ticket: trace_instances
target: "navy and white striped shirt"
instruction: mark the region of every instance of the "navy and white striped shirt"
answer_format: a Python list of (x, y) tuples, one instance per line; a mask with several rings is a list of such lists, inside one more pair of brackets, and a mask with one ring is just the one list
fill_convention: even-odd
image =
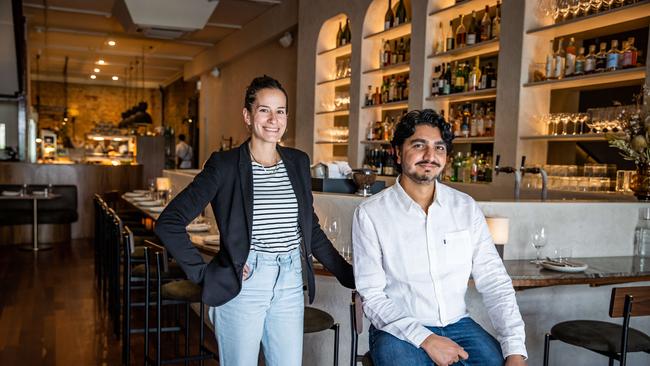
[(298, 221), (298, 203), (285, 167), (282, 161), (271, 167), (264, 167), (253, 160), (252, 164), (254, 197), (253, 198), (253, 221), (251, 250), (270, 253), (285, 253), (299, 247), (302, 237)]

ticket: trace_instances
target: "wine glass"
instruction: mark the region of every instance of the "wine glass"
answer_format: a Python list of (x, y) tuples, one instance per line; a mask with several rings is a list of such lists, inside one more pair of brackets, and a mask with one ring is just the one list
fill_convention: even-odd
[(591, 5), (592, 13), (597, 13), (600, 11), (602, 4), (603, 0), (591, 0)]
[(336, 242), (341, 232), (341, 222), (339, 218), (335, 216), (330, 217), (326, 218), (325, 227), (325, 232), (332, 244), (336, 247)]
[(530, 244), (535, 248), (536, 252), (536, 259), (530, 262), (532, 263), (539, 264), (542, 262), (541, 255), (541, 250), (547, 243), (547, 234), (545, 226), (537, 226), (530, 235)]
[(155, 198), (154, 194), (156, 190), (155, 180), (154, 178), (150, 178), (149, 180), (148, 178), (148, 184), (149, 196), (151, 200), (155, 199)]
[(587, 16), (589, 12), (591, 5), (590, 0), (580, 0), (580, 8), (582, 11), (583, 16)]
[(573, 18), (577, 18), (581, 10), (580, 4), (580, 0), (569, 0), (569, 6), (571, 15), (572, 13)]
[(569, 16), (570, 10), (569, 0), (558, 0), (558, 5), (559, 11), (562, 16), (562, 20), (567, 20), (568, 16)]

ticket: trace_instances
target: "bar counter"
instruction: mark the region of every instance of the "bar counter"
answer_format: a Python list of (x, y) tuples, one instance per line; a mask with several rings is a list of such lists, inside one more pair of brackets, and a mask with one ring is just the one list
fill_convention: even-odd
[[(650, 264), (632, 256), (634, 231), (640, 207), (647, 207), (648, 203), (639, 202), (563, 201), (477, 201), (486, 217), (509, 217), (509, 241), (504, 247), (504, 264), (513, 281), (520, 310), (526, 325), (528, 360), (530, 366), (541, 366), (544, 334), (555, 324), (565, 320), (588, 319), (619, 322), (608, 317), (610, 294), (614, 284), (650, 285)], [(340, 250), (350, 245), (352, 216), (355, 209), (365, 198), (353, 195), (313, 192), (315, 210), (322, 224), (335, 217), (341, 225), (341, 233), (334, 245)], [(316, 298), (313, 306), (329, 312), (344, 330), (349, 329), (349, 315), (350, 291), (342, 286), (322, 268), (316, 277)], [(529, 262), (536, 254), (528, 239), (532, 228), (543, 224), (548, 230), (548, 245), (542, 249), (542, 257), (552, 256), (554, 249), (571, 248), (571, 258), (588, 264), (589, 268), (582, 273), (562, 273), (543, 269)], [(332, 336), (326, 333), (305, 335), (303, 363), (307, 365), (331, 365)], [(601, 356), (583, 351), (578, 352), (571, 346), (557, 342), (551, 357), (551, 365), (590, 365), (603, 363)], [(479, 293), (470, 285), (466, 298), (469, 314), (490, 333), (495, 334)], [(173, 191), (178, 192), (190, 183), (197, 171), (164, 171), (164, 175), (171, 178)], [(339, 364), (347, 364), (349, 360), (350, 332), (341, 331)], [(631, 354), (627, 365), (647, 365), (647, 355)], [(650, 329), (650, 318), (636, 318), (632, 325), (640, 329)], [(218, 247), (196, 244), (206, 257), (217, 252)], [(363, 331), (359, 343), (359, 352), (368, 349), (367, 331)], [(205, 209), (206, 216), (213, 221), (211, 209)]]

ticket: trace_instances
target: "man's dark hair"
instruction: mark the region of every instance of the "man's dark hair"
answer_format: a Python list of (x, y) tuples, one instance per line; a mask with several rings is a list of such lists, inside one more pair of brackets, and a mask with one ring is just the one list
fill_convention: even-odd
[(186, 136), (184, 134), (180, 134), (178, 137), (180, 141), (184, 141), (186, 140)]
[[(391, 142), (396, 159), (398, 152), (398, 148), (401, 148), (406, 139), (414, 135), (417, 125), (427, 125), (439, 128), (443, 142), (445, 143), (448, 156), (452, 151), (452, 144), (454, 137), (450, 124), (445, 121), (443, 117), (431, 109), (425, 109), (421, 110), (413, 110), (404, 115), (396, 126), (393, 138)], [(401, 165), (397, 163), (396, 167), (397, 171), (401, 173)]]
[(252, 112), (252, 106), (256, 99), (257, 92), (263, 89), (276, 89), (282, 91), (285, 96), (286, 102), (286, 106), (288, 109), (288, 94), (279, 81), (267, 75), (263, 75), (255, 78), (247, 88), (245, 96), (244, 107), (250, 112)]

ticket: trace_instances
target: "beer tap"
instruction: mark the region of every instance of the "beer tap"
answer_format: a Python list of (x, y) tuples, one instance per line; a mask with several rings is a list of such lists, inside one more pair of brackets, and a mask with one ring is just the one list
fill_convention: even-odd
[(546, 201), (548, 197), (547, 184), (547, 175), (546, 171), (542, 168), (538, 167), (525, 167), (525, 163), (526, 157), (522, 155), (520, 170), (522, 178), (526, 173), (536, 174), (540, 174), (542, 179), (542, 183), (541, 200)]
[(495, 166), (494, 170), (497, 176), (500, 173), (514, 174), (515, 180), (514, 194), (514, 198), (517, 202), (519, 200), (520, 196), (521, 173), (516, 169), (512, 167), (502, 167), (499, 165), (500, 161), (500, 156), (501, 155), (497, 154), (496, 159)]

